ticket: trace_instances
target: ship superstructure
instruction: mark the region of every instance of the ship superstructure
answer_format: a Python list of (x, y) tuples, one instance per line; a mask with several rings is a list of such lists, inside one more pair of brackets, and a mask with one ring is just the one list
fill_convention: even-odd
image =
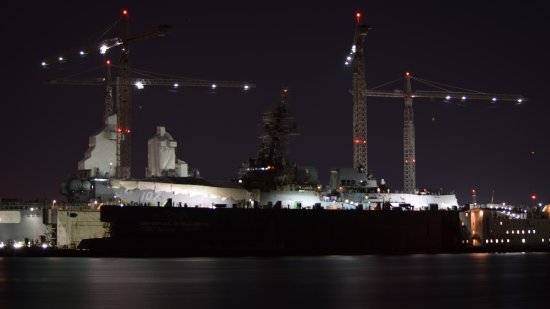
[(291, 138), (297, 134), (295, 118), (291, 114), (289, 108), (289, 88), (282, 88), (280, 94), (280, 101), (270, 110), (263, 113), (261, 124), (261, 131), (259, 136), (260, 144), (257, 157), (251, 158), (243, 164), (239, 171), (238, 182), (243, 184), (245, 188), (255, 193), (257, 206), (266, 207), (280, 207), (293, 208), (310, 207), (320, 202), (318, 192), (320, 188), (316, 168), (299, 166), (288, 159), (288, 149)]

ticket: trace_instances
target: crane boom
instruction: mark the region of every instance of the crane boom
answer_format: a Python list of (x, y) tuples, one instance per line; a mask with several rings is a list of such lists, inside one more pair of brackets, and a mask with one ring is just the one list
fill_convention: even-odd
[[(176, 88), (179, 87), (203, 87), (212, 89), (213, 88), (243, 88), (241, 89), (255, 88), (255, 84), (242, 81), (219, 81), (211, 80), (177, 79), (161, 79), (139, 78), (131, 78), (124, 82), (128, 85), (134, 86), (139, 83), (144, 86), (171, 86)], [(79, 80), (69, 79), (58, 79), (48, 80), (46, 83), (50, 85), (67, 85), (90, 86), (98, 86), (105, 85), (105, 78), (93, 78), (91, 79), (83, 79)], [(116, 81), (111, 83), (115, 85)]]
[(69, 51), (54, 56), (50, 56), (43, 59), (42, 66), (45, 67), (57, 62), (64, 62), (71, 59), (99, 52), (103, 55), (108, 49), (125, 44), (132, 44), (152, 38), (166, 36), (171, 28), (169, 25), (160, 25), (149, 31), (143, 33), (130, 35), (128, 38), (124, 39), (116, 37), (95, 42), (80, 48), (74, 48)]
[(494, 99), (500, 101), (516, 101), (521, 100), (521, 102), (525, 102), (528, 100), (520, 95), (511, 94), (491, 93), (463, 92), (445, 91), (414, 91), (409, 94), (402, 90), (394, 90), (394, 92), (377, 90), (367, 90), (366, 95), (370, 97), (402, 98), (409, 96), (413, 98), (446, 99), (460, 99), (465, 96), (467, 99), (482, 100), (492, 100)]

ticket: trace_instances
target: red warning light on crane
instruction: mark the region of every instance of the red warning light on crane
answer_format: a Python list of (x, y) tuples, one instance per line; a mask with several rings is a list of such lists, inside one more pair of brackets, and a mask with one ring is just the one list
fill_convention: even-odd
[(128, 14), (128, 10), (123, 10), (122, 13), (123, 15), (127, 16)]
[(111, 62), (108, 58), (106, 61), (106, 65), (110, 65), (111, 63)]
[(537, 196), (535, 195), (531, 195), (531, 199), (534, 200), (536, 200)]
[(288, 89), (286, 88), (284, 88), (283, 91), (284, 93), (288, 93)]
[(410, 72), (406, 72), (405, 74), (406, 76), (410, 76)]
[(360, 23), (361, 17), (362, 16), (361, 12), (357, 12), (355, 15), (357, 23)]

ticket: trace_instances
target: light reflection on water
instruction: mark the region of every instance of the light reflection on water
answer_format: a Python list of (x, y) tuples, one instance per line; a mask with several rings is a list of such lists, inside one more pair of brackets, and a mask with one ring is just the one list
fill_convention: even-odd
[(487, 307), (524, 307), (544, 304), (545, 289), (550, 273), (550, 254), (459, 254), (387, 256), (345, 256), (258, 258), (189, 258), (171, 259), (83, 258), (0, 258), (0, 308), (233, 308), (341, 308), (433, 306), (474, 308)]

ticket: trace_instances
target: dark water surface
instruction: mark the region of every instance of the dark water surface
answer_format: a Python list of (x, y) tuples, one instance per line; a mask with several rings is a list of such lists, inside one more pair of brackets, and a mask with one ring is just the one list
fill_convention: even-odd
[(90, 258), (0, 258), (0, 308), (126, 308), (371, 308), (375, 307), (396, 308), (524, 308), (547, 307), (550, 284), (550, 253), (517, 253), (513, 254), (467, 254), (445, 255), (287, 257), (277, 258), (186, 258), (164, 259)]

